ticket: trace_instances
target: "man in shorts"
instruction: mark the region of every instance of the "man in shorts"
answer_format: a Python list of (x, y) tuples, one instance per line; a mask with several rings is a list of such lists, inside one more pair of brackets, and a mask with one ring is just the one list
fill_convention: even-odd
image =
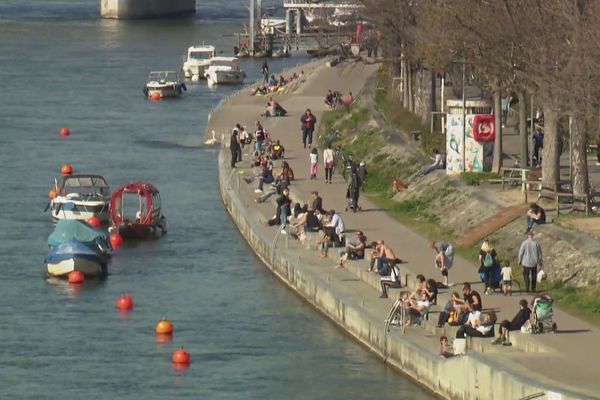
[(514, 279), (510, 265), (509, 261), (505, 261), (501, 270), (502, 282), (502, 290), (505, 296), (508, 294), (512, 295), (512, 280)]
[(448, 287), (448, 271), (452, 268), (453, 264), (454, 254), (452, 245), (449, 243), (441, 241), (431, 242), (431, 248), (436, 251), (435, 264), (436, 268), (440, 270), (442, 275), (444, 285)]

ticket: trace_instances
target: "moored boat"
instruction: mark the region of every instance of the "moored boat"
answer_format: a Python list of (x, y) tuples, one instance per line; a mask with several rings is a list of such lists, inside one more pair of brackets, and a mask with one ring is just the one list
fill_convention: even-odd
[(211, 86), (221, 84), (239, 84), (243, 82), (246, 76), (246, 74), (241, 68), (236, 57), (215, 57), (211, 60), (211, 64), (206, 70), (205, 75), (208, 85)]
[(112, 229), (118, 232), (123, 238), (146, 239), (151, 239), (158, 238), (167, 233), (166, 219), (161, 210), (161, 205), (160, 194), (157, 188), (149, 182), (141, 181), (137, 181), (125, 185), (119, 188), (112, 194), (110, 205)]
[(151, 71), (149, 74), (149, 80), (144, 86), (143, 91), (146, 96), (151, 98), (158, 94), (161, 98), (178, 97), (185, 91), (187, 90), (185, 83), (180, 81), (179, 76), (175, 71)]
[(49, 247), (56, 247), (65, 242), (74, 241), (81, 243), (95, 251), (99, 254), (105, 256), (109, 256), (111, 251), (107, 233), (103, 230), (94, 228), (85, 222), (78, 220), (61, 220), (57, 222), (54, 230), (49, 236), (47, 242)]
[(110, 192), (109, 187), (104, 178), (99, 175), (81, 174), (73, 175), (63, 176), (56, 180), (54, 189), (56, 196), (50, 201), (49, 208), (51, 211), (51, 216), (53, 220), (71, 219), (78, 220), (87, 220), (92, 217), (97, 217), (102, 222), (107, 222), (109, 218), (109, 208)]
[(74, 271), (80, 271), (86, 276), (103, 276), (107, 274), (107, 266), (106, 259), (97, 253), (94, 249), (90, 248), (84, 244), (75, 240), (69, 240), (58, 245), (52, 248), (45, 258), (45, 262), (47, 265), (47, 271), (49, 275), (59, 277), (65, 277)]
[(186, 60), (184, 62), (182, 68), (185, 78), (195, 81), (204, 78), (205, 69), (210, 65), (210, 61), (215, 55), (215, 47), (210, 45), (202, 45), (192, 46), (188, 48)]

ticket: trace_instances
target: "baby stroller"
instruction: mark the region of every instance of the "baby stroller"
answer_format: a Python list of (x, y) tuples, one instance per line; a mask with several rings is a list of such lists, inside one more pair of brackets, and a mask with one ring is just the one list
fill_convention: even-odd
[(534, 299), (534, 300), (531, 318), (532, 332), (535, 333), (542, 333), (550, 331), (555, 333), (557, 330), (557, 324), (553, 320), (553, 299), (547, 295), (542, 296)]
[[(490, 271), (489, 271), (492, 275), (492, 288), (495, 292), (496, 289), (501, 289), (501, 280), (502, 282), (501, 270), (500, 266), (496, 264), (492, 267), (490, 267)], [(485, 282), (485, 277), (486, 271), (484, 271), (479, 273), (481, 282)]]

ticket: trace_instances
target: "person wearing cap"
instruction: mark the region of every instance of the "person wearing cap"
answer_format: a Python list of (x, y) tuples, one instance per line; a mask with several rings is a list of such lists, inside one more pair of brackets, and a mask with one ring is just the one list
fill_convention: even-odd
[(538, 266), (541, 267), (543, 264), (542, 250), (540, 244), (533, 239), (533, 231), (528, 231), (526, 235), (527, 237), (521, 244), (518, 254), (518, 262), (522, 269), (526, 290), (526, 292), (536, 292), (536, 282)]

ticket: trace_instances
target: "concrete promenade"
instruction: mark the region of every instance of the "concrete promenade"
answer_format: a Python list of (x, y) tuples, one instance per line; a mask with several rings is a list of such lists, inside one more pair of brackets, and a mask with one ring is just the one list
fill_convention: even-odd
[[(247, 157), (234, 172), (229, 169), (229, 149), (224, 149), (220, 156), (219, 179), (224, 202), (241, 232), (257, 254), (276, 275), (352, 335), (388, 362), (441, 396), (454, 399), (518, 399), (538, 394), (535, 398), (567, 399), (600, 398), (600, 368), (597, 362), (600, 357), (600, 331), (596, 328), (558, 310), (555, 315), (560, 333), (537, 335), (510, 334), (514, 347), (491, 346), (488, 339), (473, 339), (467, 355), (445, 360), (437, 357), (438, 339), (441, 334), (453, 335), (454, 329), (441, 330), (434, 327), (437, 312), (449, 297), (448, 290), (442, 292), (429, 322), (423, 327), (408, 327), (404, 335), (399, 327), (385, 333), (384, 320), (393, 299), (379, 299), (378, 277), (365, 271), (366, 261), (348, 262), (345, 269), (333, 269), (334, 259), (319, 259), (314, 248), (309, 250), (299, 242), (283, 235), (275, 243), (276, 229), (263, 227), (260, 221), (271, 217), (276, 209), (273, 201), (258, 205), (254, 201), (255, 184), (248, 185), (239, 177), (252, 174)], [(327, 89), (359, 93), (368, 77), (375, 73), (377, 66), (348, 61), (330, 69), (322, 62), (303, 67), (306, 74), (304, 81), (294, 91), (275, 97), (289, 112), (287, 117), (263, 119), (263, 123), (274, 139), (280, 139), (286, 150), (286, 159), (294, 170), (296, 179), (290, 188), (293, 199), (308, 202), (311, 190), (318, 189), (327, 209), (344, 210), (346, 185), (341, 176), (335, 176), (333, 185), (325, 185), (321, 160), (317, 182), (308, 179), (308, 150), (302, 148), (299, 118), (308, 106), (320, 119), (325, 108), (323, 97)], [(363, 196), (360, 201), (363, 211), (355, 214), (342, 213), (347, 229), (361, 229), (370, 240), (384, 239), (407, 264), (401, 264), (403, 276), (410, 283), (419, 272), (439, 280), (440, 276), (433, 267), (433, 253), (428, 244), (428, 239), (416, 234), (375, 207)], [(253, 97), (245, 92), (230, 99), (211, 116), (207, 131), (229, 132), (236, 122), (252, 129), (266, 103), (266, 97)], [(499, 319), (511, 319), (518, 309), (517, 303), (523, 296), (505, 297), (497, 294), (483, 297), (483, 308), (497, 310)], [(478, 281), (474, 262), (457, 257), (449, 279), (454, 282)], [(483, 294), (483, 286), (477, 282), (475, 289)]]

